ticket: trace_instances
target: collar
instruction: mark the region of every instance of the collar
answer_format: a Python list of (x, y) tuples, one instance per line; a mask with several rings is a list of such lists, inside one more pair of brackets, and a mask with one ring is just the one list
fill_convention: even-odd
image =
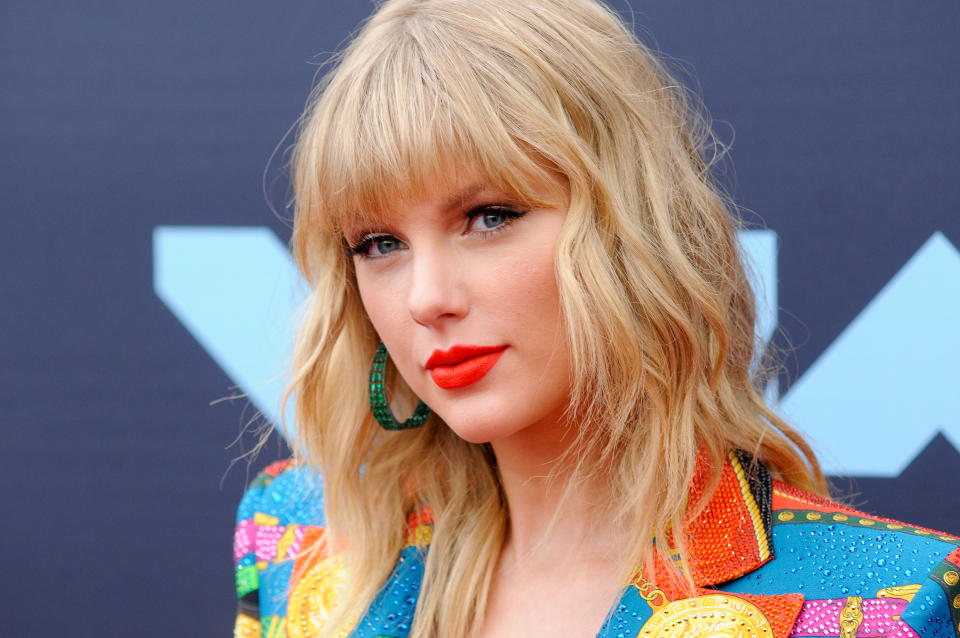
[[(772, 479), (768, 469), (741, 450), (729, 453), (720, 471), (719, 481), (703, 507), (686, 526), (688, 557), (694, 582), (697, 587), (707, 587), (735, 579), (760, 567), (774, 557), (771, 535), (772, 515)], [(432, 512), (427, 507), (408, 515), (406, 545), (424, 548), (429, 545), (432, 538)], [(694, 477), (689, 488), (688, 503), (700, 503), (716, 470), (709, 462), (707, 455), (702, 450), (698, 456)]]
[[(719, 481), (703, 507), (686, 527), (686, 539), (689, 555), (689, 562), (694, 582), (698, 587), (712, 586), (737, 578), (760, 567), (774, 557), (771, 536), (772, 514), (772, 479), (768, 469), (741, 450), (729, 453), (720, 471)], [(711, 466), (705, 454), (701, 452), (689, 492), (689, 503), (700, 503), (717, 468)]]
[[(688, 558), (694, 582), (697, 587), (707, 587), (735, 579), (760, 567), (774, 557), (771, 535), (772, 515), (772, 479), (768, 469), (741, 450), (729, 453), (720, 471), (719, 481), (704, 506), (686, 526)], [(406, 546), (427, 547), (432, 539), (432, 512), (426, 507), (419, 511), (408, 514)], [(702, 450), (698, 456), (694, 477), (689, 488), (688, 503), (701, 503), (716, 469), (710, 465), (707, 455)]]

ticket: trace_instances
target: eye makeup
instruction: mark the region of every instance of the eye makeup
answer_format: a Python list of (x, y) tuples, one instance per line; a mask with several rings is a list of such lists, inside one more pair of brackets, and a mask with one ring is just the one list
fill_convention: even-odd
[[(512, 223), (526, 215), (529, 211), (519, 209), (511, 205), (503, 204), (487, 204), (474, 207), (465, 212), (466, 228), (463, 235), (474, 234), (485, 238), (508, 229)], [(365, 259), (374, 259), (384, 257), (404, 247), (405, 243), (390, 233), (372, 231), (359, 234), (360, 238), (353, 243), (345, 238), (347, 255), (358, 256)]]
[[(347, 244), (347, 253), (351, 256), (359, 256), (363, 258), (372, 258), (385, 256), (398, 249), (404, 243), (392, 235), (385, 233), (369, 233), (362, 236), (360, 240), (355, 244)], [(371, 248), (377, 248), (378, 254), (370, 254)]]

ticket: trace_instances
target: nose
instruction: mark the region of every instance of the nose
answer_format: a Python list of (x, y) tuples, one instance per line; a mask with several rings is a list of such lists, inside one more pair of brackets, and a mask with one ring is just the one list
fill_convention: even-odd
[(407, 296), (408, 309), (414, 321), (422, 326), (435, 327), (452, 319), (465, 316), (468, 309), (468, 297), (461, 278), (458, 260), (449, 252), (436, 249), (426, 250), (422, 249), (414, 253)]

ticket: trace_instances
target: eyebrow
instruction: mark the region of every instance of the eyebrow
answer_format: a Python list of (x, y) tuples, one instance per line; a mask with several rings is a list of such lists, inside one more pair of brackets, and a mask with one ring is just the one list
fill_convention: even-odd
[(460, 206), (466, 201), (478, 193), (491, 187), (487, 184), (482, 182), (478, 182), (458, 191), (446, 199), (443, 209), (446, 214)]

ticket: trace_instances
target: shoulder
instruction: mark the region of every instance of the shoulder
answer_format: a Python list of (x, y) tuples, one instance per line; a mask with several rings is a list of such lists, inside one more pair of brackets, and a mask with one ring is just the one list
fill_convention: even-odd
[(849, 543), (851, 538), (867, 541), (893, 541), (896, 546), (917, 554), (928, 552), (934, 555), (951, 552), (960, 545), (960, 537), (920, 526), (864, 512), (834, 500), (817, 495), (779, 481), (773, 480), (772, 485), (771, 506), (772, 524), (775, 529), (779, 526), (786, 537), (794, 537), (786, 533), (793, 527), (810, 535), (825, 539), (821, 543), (837, 543), (841, 545)]
[(740, 589), (757, 593), (801, 593), (806, 598), (793, 632), (800, 628), (840, 622), (844, 616), (857, 620), (864, 626), (879, 623), (903, 636), (941, 636), (953, 638), (960, 635), (960, 541), (957, 536), (863, 512), (837, 502), (774, 480), (772, 484), (770, 527), (774, 558), (754, 572), (739, 579)]
[[(305, 466), (283, 461), (265, 468), (250, 484), (241, 501), (238, 511), (234, 548), (239, 606), (235, 629), (237, 636), (293, 636), (314, 635), (323, 627), (345, 579), (341, 556), (329, 553), (323, 511), (322, 479)], [(425, 508), (408, 514), (405, 546), (394, 570), (367, 615), (357, 621), (361, 636), (383, 635), (385, 627), (401, 628), (410, 624), (423, 572), (424, 551), (432, 537), (432, 511)]]
[(324, 523), (322, 479), (307, 467), (289, 460), (270, 464), (251, 481), (240, 502), (234, 536), (234, 557), (236, 588), (239, 601), (237, 629), (249, 628), (248, 635), (259, 635), (261, 621), (267, 624), (262, 628), (269, 636), (270, 624), (279, 624), (285, 615), (290, 580), (297, 556), (322, 537)]
[(237, 516), (237, 523), (247, 519), (254, 519), (261, 524), (280, 524), (323, 525), (323, 479), (304, 465), (289, 459), (275, 462), (263, 469), (250, 483), (241, 500)]

